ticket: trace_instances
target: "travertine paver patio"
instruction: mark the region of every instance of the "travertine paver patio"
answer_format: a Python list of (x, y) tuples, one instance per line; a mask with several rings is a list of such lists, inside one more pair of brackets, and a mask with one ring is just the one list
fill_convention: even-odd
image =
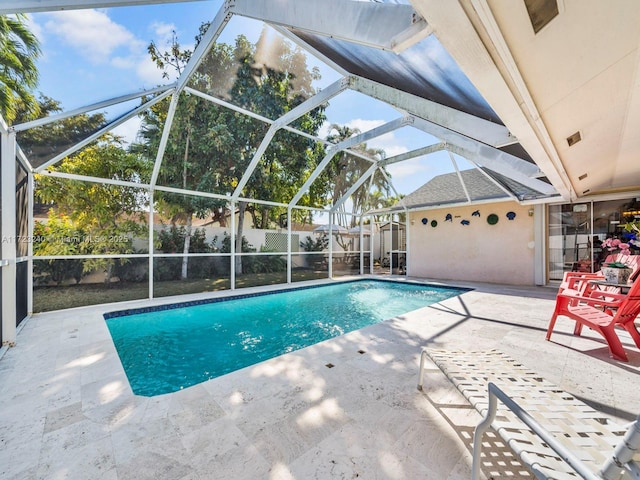
[[(572, 337), (572, 323), (560, 318), (554, 344), (543, 339), (553, 307), (554, 289), (475, 285), (475, 290), (421, 310), (288, 354), (172, 394), (150, 398), (133, 396), (101, 314), (124, 306), (90, 307), (37, 315), (28, 320), (19, 333), (17, 346), (6, 351), (0, 362), (0, 478), (7, 479), (349, 479), (469, 479), (470, 453), (462, 440), (469, 437), (478, 418), (442, 374), (429, 374), (424, 394), (416, 390), (419, 348), (426, 345), (441, 348), (498, 348), (621, 423), (631, 421), (640, 411), (640, 353), (624, 335), (630, 363), (613, 362), (602, 339), (586, 331), (583, 338)], [(490, 474), (501, 477), (499, 464)], [(129, 302), (128, 308), (150, 302)]]

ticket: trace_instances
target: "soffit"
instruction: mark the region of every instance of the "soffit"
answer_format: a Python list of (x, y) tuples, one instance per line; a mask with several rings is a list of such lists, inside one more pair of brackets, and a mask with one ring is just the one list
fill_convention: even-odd
[[(563, 0), (560, 14), (535, 35), (523, 3), (487, 0), (494, 18), (531, 96), (578, 197), (628, 189), (637, 189), (640, 184), (640, 171), (637, 153), (640, 149), (640, 57), (638, 47), (640, 36), (640, 3), (633, 0), (617, 0), (613, 2), (602, 2), (598, 0)], [(569, 148), (566, 138), (579, 130), (582, 140)]]

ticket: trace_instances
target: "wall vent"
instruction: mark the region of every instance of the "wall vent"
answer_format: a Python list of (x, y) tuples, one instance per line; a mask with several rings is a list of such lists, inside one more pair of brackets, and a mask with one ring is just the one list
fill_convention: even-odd
[(581, 135), (579, 131), (573, 134), (566, 139), (569, 146), (570, 147), (581, 141)]
[(583, 180), (588, 177), (588, 174), (586, 173), (578, 177), (578, 178), (580, 181)]
[(524, 0), (525, 5), (533, 28), (536, 34), (541, 30), (559, 14), (559, 10), (557, 0)]

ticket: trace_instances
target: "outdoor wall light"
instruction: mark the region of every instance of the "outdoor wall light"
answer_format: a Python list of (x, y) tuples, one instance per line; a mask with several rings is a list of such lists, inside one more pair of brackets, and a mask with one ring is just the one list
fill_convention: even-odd
[(528, 214), (531, 218), (534, 214), (534, 208), (529, 208), (528, 213)]

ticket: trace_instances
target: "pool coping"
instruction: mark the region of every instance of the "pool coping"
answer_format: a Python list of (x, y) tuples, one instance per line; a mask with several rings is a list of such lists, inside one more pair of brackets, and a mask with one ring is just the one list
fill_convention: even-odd
[[(303, 285), (291, 287), (272, 289), (247, 293), (243, 293), (206, 298), (144, 307), (138, 307), (108, 312), (103, 313), (104, 320), (108, 320), (112, 318), (117, 318), (125, 316), (169, 310), (233, 300), (269, 295), (279, 293), (316, 288), (329, 285), (327, 283), (317, 284)], [(371, 281), (393, 283), (409, 283), (419, 285), (427, 285), (439, 288), (445, 288), (451, 290), (460, 290), (460, 294), (474, 290), (470, 287), (462, 287), (410, 280), (379, 278), (366, 277), (368, 278), (360, 278), (334, 281), (331, 285), (356, 282)]]

